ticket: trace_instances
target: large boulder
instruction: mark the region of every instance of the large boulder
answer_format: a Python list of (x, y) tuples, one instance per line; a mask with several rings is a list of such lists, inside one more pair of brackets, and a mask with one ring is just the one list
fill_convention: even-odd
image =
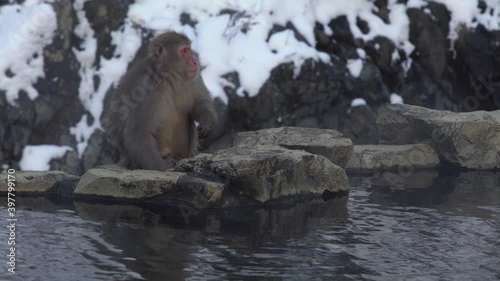
[(303, 150), (313, 154), (320, 155), (325, 157), (340, 167), (345, 167), (351, 156), (352, 152), (352, 143), (350, 139), (346, 138), (338, 131), (327, 129), (321, 129), (298, 127), (279, 127), (281, 128), (266, 129), (255, 131), (243, 132), (237, 133), (234, 142), (234, 146), (249, 147), (257, 145), (275, 145), (294, 150)]
[(381, 108), (378, 112), (377, 124), (379, 129), (379, 139), (381, 143), (404, 144), (419, 142), (430, 142), (443, 160), (449, 163), (462, 167), (474, 169), (492, 169), (500, 167), (500, 110), (489, 112), (481, 111), (461, 113), (433, 110), (416, 106), (398, 104)]
[(180, 161), (175, 170), (186, 172), (208, 178), (216, 178), (225, 183), (225, 192), (237, 194), (240, 198), (255, 202), (262, 203), (288, 197), (315, 195), (322, 195), (325, 191), (334, 192), (348, 191), (348, 180), (344, 170), (324, 157), (297, 150), (290, 150), (277, 146), (255, 146), (251, 147), (235, 147), (212, 154), (200, 154), (193, 158)]
[(324, 112), (342, 100), (343, 88), (346, 70), (345, 65), (335, 58), (331, 58), (334, 63), (326, 63), (309, 59), (302, 64), (298, 73), (295, 69), (296, 65), (292, 63), (281, 64), (271, 71), (269, 79), (263, 84), (256, 96), (244, 97), (238, 94), (239, 83), (239, 76), (236, 72), (228, 75), (227, 80), (236, 87), (226, 87), (225, 91), (228, 98), (228, 115), (231, 122), (231, 127), (237, 131), (243, 131), (282, 126), (303, 126), (307, 125), (316, 127), (320, 126), (321, 121), (318, 115)]
[(434, 150), (430, 144), (414, 144), (412, 145), (354, 145), (354, 152), (346, 168), (347, 172), (358, 172), (363, 173), (379, 171), (407, 171), (411, 170), (436, 168), (440, 163), (437, 153)]

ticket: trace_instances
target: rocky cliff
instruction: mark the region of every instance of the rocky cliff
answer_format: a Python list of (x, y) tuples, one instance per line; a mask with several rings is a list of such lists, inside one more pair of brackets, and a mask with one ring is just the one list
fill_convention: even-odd
[[(241, 90), (246, 78), (236, 71), (228, 71), (223, 77), (225, 82), (224, 95), (216, 99), (221, 124), (205, 147), (214, 150), (230, 143), (235, 132), (285, 126), (299, 126), (337, 129), (358, 144), (378, 144), (378, 131), (375, 123), (378, 108), (391, 102), (391, 94), (397, 93), (407, 103), (435, 109), (459, 111), (491, 110), (500, 108), (500, 33), (498, 23), (489, 26), (478, 17), (470, 23), (456, 25), (454, 12), (438, 1), (400, 1), (396, 4), (391, 1), (365, 1), (371, 8), (370, 20), (354, 11), (337, 15), (327, 20), (316, 18), (309, 35), (297, 21), (274, 22), (266, 37), (268, 41), (274, 35), (287, 30), (297, 42), (328, 56), (328, 60), (311, 57), (298, 64), (292, 61), (280, 64), (273, 68), (269, 77), (254, 95)], [(50, 160), (50, 168), (78, 174), (98, 165), (113, 163), (116, 159), (116, 154), (101, 130), (95, 107), (122, 72), (104, 74), (111, 64), (121, 62), (125, 68), (144, 54), (145, 46), (152, 36), (168, 26), (160, 20), (146, 22), (135, 17), (137, 8), (131, 12), (134, 0), (69, 1), (71, 0), (46, 1), (47, 12), (44, 17), (35, 18), (27, 16), (26, 21), (35, 29), (55, 22), (52, 39), (42, 44), (41, 51), (33, 51), (33, 62), (43, 60), (43, 73), (34, 78), (32, 85), (37, 94), (21, 88), (16, 99), (9, 100), (9, 81), (14, 81), (20, 72), (12, 65), (0, 65), (2, 72), (0, 87), (0, 161), (6, 167), (18, 168), (24, 149), (29, 145), (51, 144), (70, 148), (63, 158)], [(226, 17), (229, 23), (225, 30), (230, 41), (231, 32), (246, 34), (259, 27), (260, 13), (229, 6), (213, 14), (201, 14), (200, 10), (184, 8), (174, 20), (195, 35), (202, 34), (202, 24), (210, 17)], [(381, 32), (378, 36), (375, 23), (392, 27), (397, 21), (395, 9), (403, 9), (401, 15), (407, 34), (407, 46), (397, 45), (397, 40)], [(0, 5), (0, 18), (18, 9), (21, 17), (32, 1), (10, 0)], [(498, 16), (500, 8), (487, 1), (477, 1), (478, 15)], [(362, 98), (368, 104), (351, 108), (353, 98)], [(16, 56), (5, 48), (0, 47), (1, 56)], [(5, 16), (0, 22), (2, 31), (10, 24)], [(141, 48), (123, 50), (125, 42)], [(357, 72), (354, 67), (359, 61), (361, 65)], [(125, 64), (119, 58), (130, 57)], [(3, 40), (13, 40), (19, 37), (10, 37)], [(276, 10), (275, 19), (281, 15)], [(234, 50), (245, 53), (246, 49)]]

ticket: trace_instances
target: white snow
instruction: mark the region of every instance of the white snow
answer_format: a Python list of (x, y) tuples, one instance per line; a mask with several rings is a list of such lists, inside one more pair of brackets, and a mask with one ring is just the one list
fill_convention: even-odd
[[(233, 1), (229, 6), (241, 12), (232, 16), (227, 14), (209, 17), (205, 14), (196, 14), (192, 18), (200, 21), (195, 30), (196, 35), (193, 39), (193, 49), (198, 51), (201, 63), (204, 67), (201, 73), (208, 87), (212, 94), (226, 100), (223, 88), (229, 83), (220, 77), (231, 72), (238, 72), (241, 86), (236, 92), (242, 95), (245, 93), (250, 96), (255, 96), (270, 75), (271, 70), (280, 64), (294, 62), (294, 74), (298, 76), (301, 65), (306, 59), (310, 58), (327, 63), (330, 62), (329, 56), (310, 46), (316, 43), (312, 29), (314, 20), (310, 6), (303, 1), (303, 5), (292, 5), (287, 9), (283, 9), (274, 1), (252, 1), (243, 1), (239, 2)], [(291, 30), (287, 30), (273, 34), (269, 39), (269, 32), (275, 23), (284, 25), (290, 20), (309, 42), (305, 43), (297, 40)], [(214, 12), (210, 8), (207, 12)]]
[(361, 59), (366, 59), (366, 51), (364, 49), (358, 48), (357, 51), (357, 53)]
[(362, 71), (363, 67), (363, 60), (361, 59), (351, 59), (347, 61), (347, 65), (346, 66), (350, 73), (353, 77), (358, 78), (360, 75)]
[(364, 60), (367, 56), (366, 51), (360, 48), (356, 50), (359, 57), (359, 59), (349, 59), (347, 62), (346, 66), (350, 73), (353, 77), (358, 78), (360, 75), (362, 71), (364, 64)]
[(391, 58), (393, 63), (398, 61), (400, 60), (400, 56), (398, 50), (394, 50), (391, 55)]
[(50, 168), (50, 164), (49, 164), (51, 160), (63, 157), (67, 151), (73, 150), (69, 147), (64, 146), (48, 145), (28, 145), (24, 147), (22, 157), (19, 163), (21, 170), (28, 171), (26, 170), (37, 171), (48, 171)]
[(25, 91), (28, 95), (32, 100), (38, 96), (38, 92), (33, 86), (37, 79), (45, 76), (43, 69), (43, 48), (52, 42), (53, 33), (57, 26), (55, 13), (50, 5), (37, 1), (27, 1), (21, 5), (16, 4), (0, 6), (0, 90), (6, 91), (6, 99), (13, 106), (21, 91)]
[[(85, 113), (75, 127), (70, 128), (70, 133), (73, 134), (78, 142), (77, 147), (79, 155), (82, 155), (87, 145), (88, 140), (96, 129), (101, 128), (99, 120), (103, 110), (103, 102), (105, 95), (109, 88), (117, 82), (127, 69), (128, 64), (132, 61), (141, 44), (141, 36), (139, 31), (132, 27), (131, 21), (126, 21), (123, 27), (119, 30), (111, 32), (112, 44), (116, 46), (115, 52), (111, 60), (100, 56), (100, 61), (99, 65), (95, 65), (97, 48), (97, 42), (94, 36), (94, 31), (92, 30), (83, 10), (83, 5), (87, 0), (76, 0), (74, 6), (79, 22), (75, 29), (75, 34), (83, 40), (80, 47), (81, 51), (75, 48), (73, 50), (81, 66), (79, 72), (81, 79), (79, 90), (79, 97), (84, 107), (93, 117), (94, 123), (89, 125), (87, 121), (88, 116)], [(99, 77), (99, 86), (96, 90), (93, 77), (95, 76)]]
[(403, 98), (399, 95), (395, 93), (394, 93), (390, 95), (390, 103), (393, 104), (404, 104)]
[(434, 0), (432, 1), (444, 4), (451, 13), (450, 30), (449, 38), (453, 41), (457, 39), (458, 35), (457, 30), (460, 24), (463, 24), (467, 26), (472, 26), (472, 21), (474, 17), (478, 12), (478, 8), (477, 7), (479, 1), (475, 0), (457, 1), (455, 0)]
[[(395, 1), (389, 1), (388, 5), (389, 15), (389, 23), (386, 23), (379, 17), (371, 12), (377, 9), (371, 1), (361, 0), (353, 0), (344, 2), (340, 5), (334, 1), (323, 0), (315, 6), (326, 6), (321, 9), (323, 14), (331, 15), (335, 15), (334, 11), (341, 9), (342, 13), (346, 15), (350, 25), (350, 29), (354, 37), (363, 39), (365, 41), (369, 41), (378, 36), (383, 36), (393, 41), (397, 47), (405, 51), (409, 56), (414, 48), (413, 44), (409, 41), (409, 19), (406, 13), (406, 6), (403, 4), (396, 4)], [(367, 23), (369, 30), (368, 34), (364, 34), (357, 25), (357, 18), (359, 18)], [(327, 24), (329, 20), (324, 20), (323, 24)], [(329, 17), (326, 15), (325, 19)]]
[(428, 5), (427, 4), (428, 2), (424, 0), (409, 0), (407, 3), (407, 7), (410, 8), (421, 8)]
[(486, 29), (493, 30), (499, 30), (500, 28), (500, 0), (485, 0), (485, 4), (486, 3), (488, 7), (485, 12), (486, 13), (481, 14), (478, 8), (476, 11), (479, 13), (475, 15), (478, 24), (482, 24), (486, 27)]
[[(376, 9), (371, 1), (363, 0), (344, 1), (340, 6), (336, 1), (324, 0), (297, 0), (287, 6), (280, 1), (248, 0), (226, 0), (202, 2), (191, 0), (187, 1), (167, 0), (163, 1), (143, 0), (131, 5), (128, 15), (131, 21), (141, 26), (159, 31), (170, 29), (182, 31), (187, 28), (181, 25), (178, 19), (182, 13), (189, 13), (192, 20), (197, 21), (191, 37), (193, 41), (193, 49), (197, 50), (204, 68), (201, 74), (212, 94), (226, 100), (223, 89), (229, 82), (220, 77), (231, 72), (238, 72), (241, 88), (236, 90), (238, 94), (256, 95), (263, 84), (269, 77), (271, 70), (280, 64), (293, 62), (296, 76), (304, 60), (310, 58), (329, 63), (329, 57), (310, 46), (315, 46), (314, 27), (315, 22), (322, 24), (327, 32), (331, 33), (328, 23), (337, 16), (346, 15), (349, 21), (350, 28), (355, 37), (368, 41), (378, 36), (386, 36), (409, 55), (415, 49), (409, 41), (409, 20), (406, 14), (406, 6), (393, 1), (389, 1), (390, 23), (386, 23), (372, 12)], [(306, 42), (298, 41), (290, 29), (272, 35), (268, 41), (269, 32), (275, 24), (285, 26), (288, 22), (292, 23), (300, 34), (305, 38)], [(359, 75), (363, 61), (350, 61), (350, 72), (355, 76)], [(370, 30), (369, 34), (363, 34), (355, 22), (358, 17), (366, 21)], [(228, 9), (236, 11), (234, 15), (220, 14), (221, 9)]]
[(356, 98), (351, 101), (351, 107), (355, 107), (368, 105), (367, 104), (366, 100), (362, 99), (364, 98)]
[(500, 30), (500, 0), (486, 0), (484, 1), (488, 7), (485, 12), (481, 14), (481, 12), (478, 7), (478, 0), (465, 0), (461, 1), (453, 0), (432, 0), (432, 1), (444, 4), (451, 13), (451, 20), (449, 26), (451, 31), (448, 37), (452, 42), (458, 38), (458, 31), (461, 25), (468, 28), (473, 28), (480, 24), (484, 25), (489, 30)]

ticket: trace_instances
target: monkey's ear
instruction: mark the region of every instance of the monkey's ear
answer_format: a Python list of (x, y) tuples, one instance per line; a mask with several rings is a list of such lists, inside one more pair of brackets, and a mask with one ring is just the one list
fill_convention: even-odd
[(158, 57), (160, 56), (166, 52), (166, 49), (160, 44), (155, 44), (153, 47), (154, 54)]

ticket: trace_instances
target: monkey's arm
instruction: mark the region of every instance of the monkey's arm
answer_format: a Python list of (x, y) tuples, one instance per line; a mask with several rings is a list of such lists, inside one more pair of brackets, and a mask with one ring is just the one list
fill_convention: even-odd
[(174, 167), (175, 163), (171, 161), (165, 161), (161, 156), (161, 154), (156, 146), (156, 142), (151, 133), (147, 132), (135, 132), (128, 135), (124, 140), (124, 147), (128, 153), (129, 157), (135, 161), (137, 166), (141, 169), (164, 171)]
[(215, 126), (217, 121), (217, 117), (214, 106), (213, 101), (205, 84), (201, 75), (198, 75), (193, 82), (194, 83), (192, 93), (194, 97), (194, 103), (192, 111), (192, 115), (193, 119), (199, 123), (198, 130), (198, 134), (200, 138), (206, 138), (211, 132)]
[(193, 119), (199, 123), (198, 130), (198, 134), (200, 138), (204, 138), (208, 137), (215, 126), (217, 121), (217, 117), (213, 103), (212, 99), (208, 93), (205, 93), (198, 95), (195, 101), (193, 112)]

